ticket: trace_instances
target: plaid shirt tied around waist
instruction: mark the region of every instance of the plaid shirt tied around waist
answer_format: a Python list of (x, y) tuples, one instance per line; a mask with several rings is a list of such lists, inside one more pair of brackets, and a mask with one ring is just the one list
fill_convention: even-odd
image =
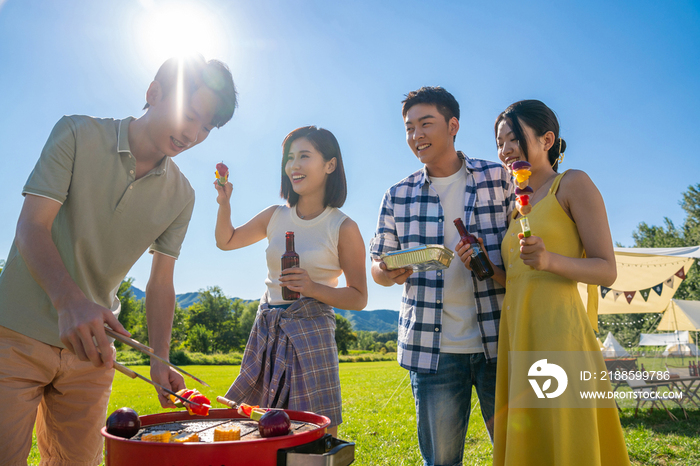
[(342, 410), (337, 349), (335, 341), (335, 315), (332, 307), (311, 298), (299, 299), (286, 309), (268, 306), (266, 293), (261, 301), (253, 328), (246, 346), (239, 375), (228, 390), (225, 397), (236, 402), (265, 407), (309, 411), (329, 417), (333, 426), (342, 423)]
[[(431, 244), (444, 244), (444, 228), (453, 228), (451, 219), (446, 219), (437, 193), (431, 186), (425, 167), (388, 189), (382, 200), (376, 233), (370, 244), (370, 255), (378, 261), (383, 253)], [(398, 363), (406, 369), (424, 373), (436, 373), (438, 365), (442, 327), (442, 306), (444, 290), (444, 278), (436, 271), (412, 273), (404, 285), (398, 325)], [(468, 231), (483, 239), (486, 251), (493, 264), (502, 266), (500, 247), (508, 226), (508, 216), (514, 207), (514, 189), (510, 177), (504, 167), (497, 163), (476, 159), (470, 159), (458, 152), (459, 157), (464, 160), (468, 179), (465, 193), (464, 218)], [(477, 318), (485, 356), (490, 363), (496, 360), (500, 312), (505, 289), (490, 278), (480, 282), (471, 272), (477, 309)]]

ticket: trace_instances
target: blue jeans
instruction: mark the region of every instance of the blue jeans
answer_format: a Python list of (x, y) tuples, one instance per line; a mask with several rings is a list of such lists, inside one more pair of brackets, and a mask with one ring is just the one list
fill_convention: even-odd
[(493, 422), (495, 399), (496, 371), (496, 363), (487, 363), (483, 353), (465, 354), (441, 353), (437, 373), (431, 374), (409, 372), (416, 406), (419, 445), (425, 466), (461, 466), (471, 407), (472, 386), (475, 387), (480, 402), (482, 415), (491, 439), (493, 438)]

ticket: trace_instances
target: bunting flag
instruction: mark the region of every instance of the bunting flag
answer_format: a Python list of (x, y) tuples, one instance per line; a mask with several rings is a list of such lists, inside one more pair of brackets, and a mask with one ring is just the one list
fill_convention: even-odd
[(612, 289), (608, 287), (600, 286), (600, 294), (603, 299), (612, 291), (615, 302), (623, 294), (630, 305), (631, 302), (637, 293), (647, 302), (651, 294), (652, 288), (658, 296), (662, 295), (664, 285), (672, 289), (673, 289), (675, 282), (675, 276), (685, 281), (686, 277), (683, 266), (680, 270), (663, 282), (647, 289), (630, 291), (621, 291)]
[(643, 298), (645, 302), (648, 300), (651, 290), (651, 288), (648, 288), (644, 290), (640, 290), (640, 294)]
[(683, 280), (686, 278), (684, 271), (684, 267), (683, 267), (674, 275), (677, 276)]

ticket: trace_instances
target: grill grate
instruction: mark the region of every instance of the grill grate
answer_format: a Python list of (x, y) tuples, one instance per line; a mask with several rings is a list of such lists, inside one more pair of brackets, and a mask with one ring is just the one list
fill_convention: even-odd
[[(258, 431), (258, 423), (255, 421), (235, 419), (231, 419), (229, 423), (221, 424), (224, 419), (201, 420), (197, 419), (195, 420), (181, 421), (149, 425), (139, 431), (131, 440), (140, 440), (143, 434), (167, 430), (173, 432), (173, 435), (185, 432), (197, 432), (210, 427), (209, 429), (199, 433), (200, 442), (209, 443), (213, 443), (214, 431), (214, 426), (218, 425), (227, 426), (236, 426), (240, 427), (241, 433), (241, 441), (261, 438)], [(320, 427), (311, 423), (296, 421), (292, 421), (291, 429), (292, 433), (299, 433), (313, 430)]]

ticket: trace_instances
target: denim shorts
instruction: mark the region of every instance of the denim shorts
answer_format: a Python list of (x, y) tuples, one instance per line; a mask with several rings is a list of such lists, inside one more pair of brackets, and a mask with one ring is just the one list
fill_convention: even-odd
[(437, 374), (418, 373), (411, 370), (410, 375), (416, 407), (418, 439), (425, 466), (461, 466), (471, 407), (472, 386), (476, 388), (484, 421), (491, 439), (493, 438), (493, 420), (495, 400), (496, 370), (496, 362), (488, 363), (483, 353), (466, 354), (440, 353)]

